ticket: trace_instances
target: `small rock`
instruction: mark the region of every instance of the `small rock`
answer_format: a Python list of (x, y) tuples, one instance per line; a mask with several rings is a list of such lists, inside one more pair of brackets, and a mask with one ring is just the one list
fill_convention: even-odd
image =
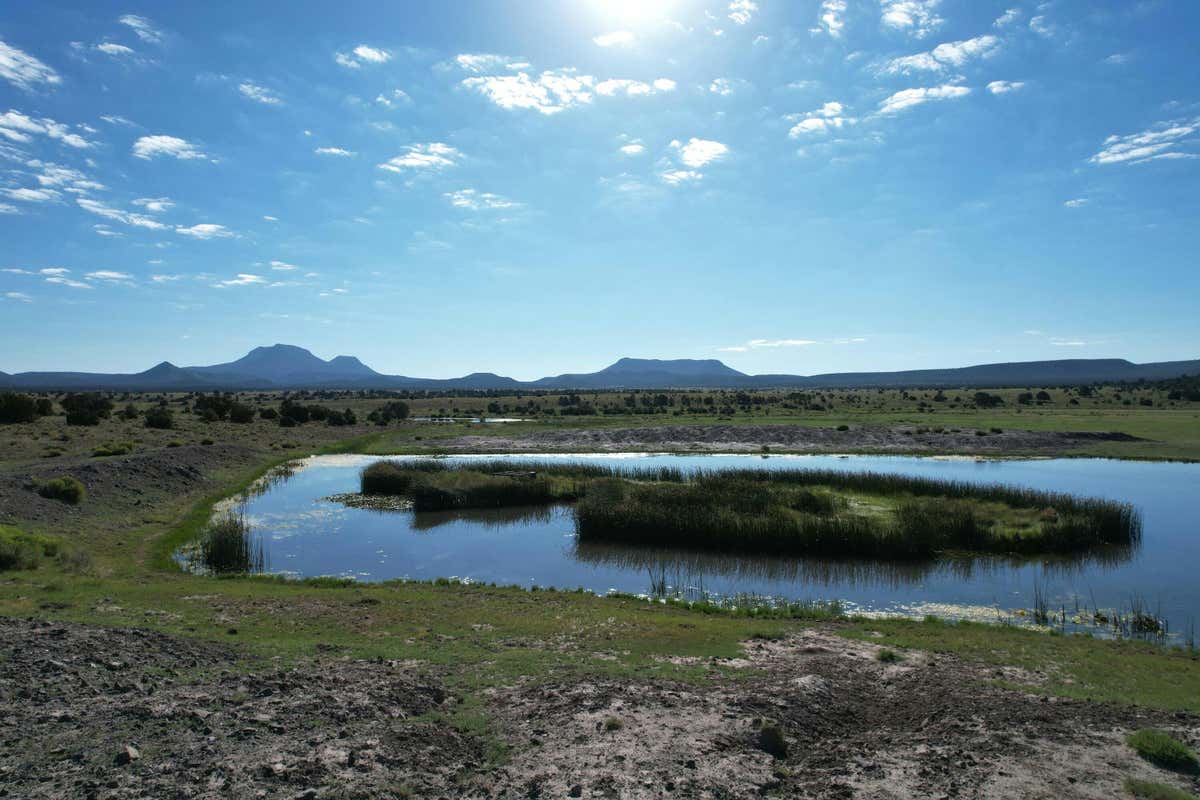
[(573, 798), (577, 798), (582, 796), (582, 786), (579, 784), (574, 784), (569, 790), (568, 795)]
[(115, 758), (115, 763), (119, 766), (123, 766), (129, 764), (134, 761), (140, 759), (140, 751), (135, 747), (131, 745), (125, 745), (117, 754)]

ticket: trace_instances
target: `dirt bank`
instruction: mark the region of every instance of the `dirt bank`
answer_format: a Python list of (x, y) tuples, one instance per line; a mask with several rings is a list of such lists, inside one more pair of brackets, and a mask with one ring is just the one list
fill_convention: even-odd
[(1007, 429), (998, 433), (974, 428), (941, 429), (906, 426), (850, 426), (844, 431), (829, 427), (774, 425), (733, 425), (725, 426), (661, 426), (608, 429), (575, 429), (540, 432), (519, 436), (466, 436), (438, 440), (439, 448), (461, 452), (562, 452), (583, 451), (626, 452), (637, 451), (762, 452), (764, 448), (779, 452), (818, 453), (874, 452), (879, 453), (934, 453), (996, 456), (1020, 454), (1062, 454), (1101, 441), (1139, 442), (1138, 438), (1122, 433), (1050, 432)]
[[(818, 798), (1009, 797), (1105, 798), (1119, 796), (1124, 779), (1137, 776), (1186, 787), (1195, 779), (1171, 775), (1140, 760), (1122, 742), (1127, 731), (1150, 724), (1166, 727), (1194, 745), (1200, 737), (1200, 717), (1051, 699), (1002, 688), (998, 681), (1036, 682), (1039, 676), (995, 671), (945, 656), (910, 652), (899, 663), (881, 664), (873, 644), (849, 641), (820, 626), (777, 641), (751, 640), (742, 659), (690, 661), (708, 672), (704, 684), (603, 677), (560, 683), (525, 681), (486, 691), (482, 700), (509, 752), (500, 764), (487, 764), (487, 742), (444, 721), (462, 699), (443, 687), (434, 668), (419, 662), (354, 661), (331, 652), (292, 668), (242, 663), (232, 647), (177, 639), (146, 631), (0, 618), (0, 796), (113, 798), (572, 797), (616, 798), (801, 796)], [(774, 726), (782, 736), (775, 746), (762, 729)], [(615, 654), (594, 653), (599, 662)]]

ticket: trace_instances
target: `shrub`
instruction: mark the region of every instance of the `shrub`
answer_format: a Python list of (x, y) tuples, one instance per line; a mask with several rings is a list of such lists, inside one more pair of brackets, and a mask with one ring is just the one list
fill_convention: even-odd
[(127, 421), (131, 421), (137, 419), (139, 415), (137, 408), (131, 403), (129, 403), (118, 413), (118, 417), (122, 420)]
[(83, 484), (77, 479), (69, 475), (45, 481), (35, 481), (35, 487), (38, 494), (45, 498), (58, 500), (73, 505), (78, 505), (86, 498), (86, 490)]
[(211, 395), (200, 395), (194, 402), (193, 407), (195, 412), (200, 415), (201, 419), (207, 422), (222, 421), (228, 418), (231, 410), (235, 403), (232, 395), (215, 393)]
[[(278, 411), (280, 418), (280, 424), (284, 427), (289, 427), (308, 422), (310, 418), (310, 407), (297, 403), (289, 398), (285, 398), (281, 404)], [(291, 420), (287, 423), (283, 420)]]
[(1140, 756), (1154, 764), (1167, 769), (1184, 772), (1194, 772), (1200, 769), (1200, 764), (1195, 753), (1183, 743), (1160, 729), (1140, 729), (1128, 737), (1127, 742)]
[[(408, 404), (403, 401), (390, 401), (383, 406), (370, 412), (367, 417), (367, 420), (378, 425), (385, 426), (393, 420), (401, 420), (405, 419), (409, 416), (410, 410)], [(498, 413), (490, 411), (494, 403), (488, 406), (490, 413)]]
[(331, 426), (342, 426), (353, 425), (357, 423), (357, 417), (351, 409), (347, 408), (343, 412), (330, 411), (327, 420), (327, 424)]
[(889, 664), (898, 662), (902, 660), (901, 656), (893, 650), (884, 648), (876, 653), (876, 659), (882, 663)]
[(173, 412), (168, 408), (161, 406), (157, 406), (147, 411), (144, 421), (145, 428), (160, 429), (172, 429), (174, 426), (174, 419)]
[(130, 442), (117, 442), (113, 443), (105, 443), (94, 449), (92, 453), (92, 457), (107, 457), (127, 454), (134, 449), (134, 445)]
[(72, 393), (67, 395), (61, 400), (61, 404), (66, 414), (67, 425), (92, 426), (98, 425), (101, 420), (110, 418), (113, 407), (113, 403), (108, 397), (99, 393)]
[(842, 424), (837, 426), (837, 430), (840, 431), (844, 432), (849, 430), (849, 426), (845, 424)]
[(51, 400), (47, 398), (38, 398), (35, 403), (38, 416), (50, 416), (53, 412), (53, 404)]
[(252, 422), (255, 416), (255, 411), (251, 406), (240, 403), (233, 403), (229, 409), (229, 418), (231, 422), (239, 424), (246, 424)]
[(35, 421), (38, 415), (38, 405), (32, 397), (22, 394), (10, 392), (2, 392), (0, 396), (0, 424), (26, 423)]
[(29, 570), (37, 568), (43, 557), (53, 557), (60, 554), (58, 544), (53, 540), (0, 525), (0, 571), (9, 570)]
[(1138, 800), (1196, 800), (1196, 796), (1180, 789), (1162, 783), (1140, 780), (1130, 779), (1125, 782), (1125, 790)]
[(621, 729), (624, 727), (624, 723), (619, 717), (611, 716), (604, 720), (603, 725), (603, 730), (610, 732), (616, 731)]
[(276, 409), (269, 407), (262, 407), (259, 412), (260, 417), (265, 420), (276, 420), (280, 415)]

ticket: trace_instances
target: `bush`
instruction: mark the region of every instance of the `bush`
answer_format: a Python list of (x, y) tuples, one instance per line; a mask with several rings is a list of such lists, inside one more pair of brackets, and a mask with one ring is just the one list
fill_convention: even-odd
[(888, 664), (892, 663), (896, 663), (902, 660), (901, 656), (893, 650), (884, 648), (876, 653), (876, 659), (882, 663)]
[(1145, 759), (1163, 768), (1184, 772), (1194, 772), (1200, 770), (1200, 764), (1195, 753), (1183, 743), (1162, 730), (1154, 729), (1141, 729), (1128, 737), (1127, 743)]
[(279, 417), (279, 413), (276, 409), (269, 407), (262, 407), (259, 412), (260, 417), (265, 420), (274, 420)]
[(246, 424), (252, 422), (255, 416), (255, 411), (251, 406), (240, 403), (234, 403), (230, 406), (229, 413), (229, 418), (231, 422), (239, 424)]
[(360, 491), (364, 494), (397, 496), (409, 493), (415, 480), (426, 474), (447, 469), (445, 462), (423, 459), (409, 462), (386, 460), (378, 461), (364, 468), (360, 474)]
[(161, 406), (157, 406), (146, 413), (144, 424), (146, 428), (157, 429), (172, 429), (174, 426), (174, 420), (173, 413), (170, 409)]
[(297, 403), (289, 398), (285, 398), (281, 404), (278, 411), (280, 419), (280, 425), (284, 427), (290, 427), (308, 422), (310, 418), (310, 407)]
[(110, 418), (113, 407), (113, 403), (108, 397), (99, 393), (72, 393), (67, 395), (62, 399), (61, 404), (66, 414), (67, 425), (92, 426), (98, 425), (101, 420)]
[(215, 393), (211, 395), (201, 395), (194, 400), (193, 409), (205, 422), (222, 421), (227, 419), (235, 402), (231, 395)]
[(1125, 782), (1125, 788), (1128, 793), (1138, 800), (1196, 800), (1196, 796), (1180, 789), (1162, 783), (1140, 780), (1130, 779)]
[(106, 457), (122, 455), (129, 453), (134, 449), (134, 445), (130, 442), (109, 442), (101, 445), (93, 450), (92, 457)]
[(0, 424), (26, 423), (35, 421), (38, 415), (38, 405), (32, 397), (22, 394), (10, 392), (2, 392), (0, 396)]
[(847, 431), (849, 430), (849, 426), (845, 424), (842, 424), (837, 426), (837, 430), (842, 432)]
[(137, 408), (131, 403), (128, 403), (118, 414), (119, 418), (125, 421), (131, 421), (137, 419), (139, 415)]
[(357, 417), (351, 409), (347, 408), (341, 412), (333, 411), (329, 413), (327, 420), (327, 424), (331, 426), (342, 426), (353, 425), (357, 423)]
[(47, 398), (38, 398), (36, 401), (36, 409), (38, 416), (50, 416), (53, 412), (53, 404), (51, 400)]
[(45, 498), (58, 500), (73, 505), (78, 505), (86, 498), (86, 490), (83, 484), (77, 479), (71, 476), (64, 476), (59, 478), (43, 481), (35, 481), (35, 487), (38, 494)]
[(29, 570), (37, 568), (43, 557), (53, 557), (59, 554), (58, 544), (53, 540), (33, 534), (26, 533), (9, 527), (0, 526), (0, 571), (9, 570)]
[[(393, 420), (401, 420), (405, 419), (409, 416), (410, 410), (408, 404), (403, 401), (390, 401), (383, 406), (370, 412), (367, 417), (367, 420), (378, 425), (385, 426)], [(488, 406), (490, 412), (494, 403)]]

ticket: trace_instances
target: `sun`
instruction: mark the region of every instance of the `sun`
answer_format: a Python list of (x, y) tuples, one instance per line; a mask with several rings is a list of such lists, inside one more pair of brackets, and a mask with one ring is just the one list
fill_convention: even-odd
[(670, 10), (678, 4), (677, 0), (591, 0), (591, 4), (598, 16), (614, 23), (631, 24), (656, 21), (665, 18)]

